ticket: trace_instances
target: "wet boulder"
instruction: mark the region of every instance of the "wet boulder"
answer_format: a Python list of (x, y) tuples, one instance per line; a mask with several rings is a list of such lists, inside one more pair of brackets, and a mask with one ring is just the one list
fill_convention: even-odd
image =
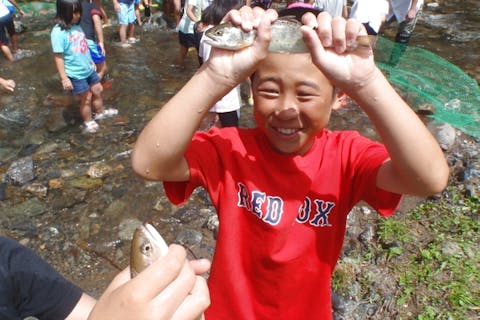
[(11, 183), (9, 184), (23, 185), (28, 182), (33, 180), (35, 178), (35, 174), (34, 165), (32, 157), (28, 156), (29, 157), (24, 157), (17, 160), (12, 163), (9, 168), (6, 174), (5, 178), (6, 182)]

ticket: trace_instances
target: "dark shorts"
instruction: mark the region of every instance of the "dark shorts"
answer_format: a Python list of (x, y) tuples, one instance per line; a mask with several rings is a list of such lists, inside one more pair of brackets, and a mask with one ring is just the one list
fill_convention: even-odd
[(179, 41), (181, 45), (187, 48), (195, 47), (195, 45), (196, 43), (194, 34), (187, 34), (182, 32), (178, 32)]
[[(10, 31), (12, 31), (11, 28), (13, 25), (13, 20), (12, 15), (10, 15), (0, 18), (0, 42), (4, 45), (8, 45), (8, 38), (5, 32), (5, 28), (11, 35)], [(14, 28), (13, 31), (14, 33)]]
[(95, 64), (99, 64), (105, 61), (105, 57), (102, 53), (101, 47), (97, 43), (92, 40), (88, 39), (87, 41), (92, 59)]
[(72, 92), (74, 95), (78, 95), (83, 93), (89, 90), (91, 86), (92, 86), (97, 83), (100, 82), (100, 78), (99, 78), (97, 73), (94, 71), (88, 78), (84, 79), (76, 79), (70, 78), (73, 88)]

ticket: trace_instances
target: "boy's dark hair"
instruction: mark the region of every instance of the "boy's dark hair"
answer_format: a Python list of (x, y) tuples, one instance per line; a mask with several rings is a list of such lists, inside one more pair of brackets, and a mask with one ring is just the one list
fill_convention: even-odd
[(55, 22), (59, 24), (62, 30), (68, 29), (72, 22), (73, 18), (73, 14), (79, 12), (81, 17), (82, 12), (82, 8), (80, 0), (56, 0), (56, 10), (57, 12), (55, 18)]

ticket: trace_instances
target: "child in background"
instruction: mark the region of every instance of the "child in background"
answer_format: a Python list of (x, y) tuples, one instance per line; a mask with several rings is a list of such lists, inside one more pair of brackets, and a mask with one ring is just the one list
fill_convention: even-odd
[[(331, 277), (342, 248), (348, 214), (359, 201), (365, 201), (384, 216), (392, 215), (401, 199), (401, 194), (429, 195), (441, 192), (447, 184), (449, 170), (440, 147), (423, 123), (398, 94), (375, 64), (372, 49), (368, 47), (351, 48), (358, 35), (367, 35), (363, 25), (358, 20), (333, 19), (326, 11), (316, 15), (308, 12), (303, 17), (302, 33), (310, 53), (268, 53), (271, 23), (277, 19), (277, 11), (242, 7), (239, 11), (233, 10), (223, 19), (247, 31), (256, 29), (257, 33), (253, 45), (238, 51), (212, 49), (210, 57), (175, 96), (164, 105), (140, 134), (132, 154), (133, 170), (145, 179), (163, 181), (166, 194), (174, 204), (183, 203), (197, 186), (206, 188), (219, 217), (220, 226), (209, 282), (212, 305), (206, 312), (206, 319), (332, 319), (331, 296)], [(254, 116), (258, 127), (250, 129), (232, 128), (213, 128), (208, 132), (197, 132), (196, 128), (213, 104), (250, 75), (254, 100)], [(331, 112), (341, 107), (346, 94), (355, 100), (373, 123), (383, 143), (372, 141), (355, 131), (329, 131), (327, 127)]]
[(100, 79), (102, 80), (107, 70), (106, 61), (105, 63), (106, 55), (103, 33), (102, 20), (103, 17), (101, 12), (96, 3), (92, 0), (81, 0), (82, 10), (82, 15), (80, 25), (85, 34), (92, 59), (96, 66), (96, 71)]
[(127, 48), (138, 41), (134, 36), (135, 23), (136, 19), (135, 10), (135, 0), (113, 0), (114, 9), (117, 13), (118, 20), (118, 24), (120, 25), (119, 31), (120, 43), (121, 47)]
[(93, 133), (99, 131), (99, 126), (95, 120), (113, 116), (119, 112), (115, 109), (104, 109), (103, 104), (103, 100), (101, 94), (103, 89), (98, 75), (95, 71), (95, 66), (91, 57), (85, 35), (82, 30), (79, 24), (82, 13), (82, 7), (79, 0), (57, 0), (56, 4), (57, 10), (56, 18), (56, 23), (51, 32), (51, 41), (54, 54), (54, 59), (62, 84), (63, 90), (72, 90), (73, 94), (80, 99), (80, 113), (84, 122), (84, 131), (88, 133)]
[[(9, 1), (4, 2), (4, 0), (0, 0), (0, 48), (4, 55), (6, 59), (10, 61), (14, 61), (15, 59), (9, 47), (9, 42), (6, 32), (6, 28), (10, 34), (10, 32), (15, 32), (14, 27), (13, 18), (13, 14), (11, 10), (11, 5)], [(13, 31), (12, 29), (13, 26)]]
[(365, 26), (366, 30), (369, 35), (377, 37), (380, 28), (385, 21), (387, 15), (389, 11), (389, 4), (387, 0), (355, 0), (350, 11), (350, 17), (359, 20)]
[[(219, 24), (224, 16), (232, 9), (237, 9), (242, 6), (242, 2), (235, 0), (214, 0), (214, 2), (203, 11), (201, 21), (205, 26), (200, 38), (199, 55), (201, 62), (208, 60), (209, 56), (210, 56), (211, 46), (205, 42), (204, 33), (209, 29)], [(240, 93), (240, 84), (229, 92), (210, 109), (209, 115), (215, 115), (219, 118), (221, 127), (239, 126), (239, 114), (242, 103)], [(214, 124), (217, 121), (206, 121)]]
[(15, 15), (15, 9), (17, 9), (22, 18), (26, 15), (22, 9), (15, 0), (2, 0), (9, 10), (11, 15), (11, 20), (7, 23), (6, 28), (7, 31), (9, 35), (12, 46), (13, 56), (17, 59), (22, 50), (19, 48), (18, 43), (18, 36), (16, 32), (14, 21)]

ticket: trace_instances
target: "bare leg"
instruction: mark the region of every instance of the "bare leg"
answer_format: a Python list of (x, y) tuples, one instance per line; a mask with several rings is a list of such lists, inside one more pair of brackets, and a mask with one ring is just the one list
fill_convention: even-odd
[(13, 52), (17, 52), (19, 48), (18, 45), (18, 35), (16, 34), (12, 34), (11, 36), (10, 34), (10, 39), (12, 46)]
[(176, 61), (176, 65), (179, 66), (183, 66), (185, 58), (188, 52), (188, 48), (187, 48), (180, 44), (179, 52)]
[(93, 119), (92, 114), (91, 106), (92, 94), (90, 90), (86, 92), (78, 95), (77, 96), (80, 100), (80, 113), (84, 122), (90, 121)]
[(92, 101), (91, 103), (93, 111), (97, 114), (101, 113), (104, 111), (103, 104), (103, 99), (101, 94), (103, 90), (103, 86), (99, 83), (97, 83), (91, 87), (90, 90), (93, 96), (92, 97)]
[(14, 62), (14, 58), (10, 49), (8, 45), (2, 44), (1, 45), (1, 49), (5, 56), (7, 60)]
[(177, 28), (178, 26), (180, 21), (181, 15), (180, 17), (181, 5), (181, 0), (173, 0), (174, 10), (174, 14), (176, 25)]
[(128, 24), (127, 32), (128, 36), (128, 38), (133, 38), (134, 36), (134, 30), (135, 26), (134, 23), (129, 23), (131, 24)]
[(127, 39), (127, 26), (129, 25), (120, 25), (119, 34), (120, 38), (120, 42), (122, 43), (126, 43)]
[(142, 25), (142, 21), (140, 12), (139, 5), (135, 5), (135, 14), (137, 22), (137, 23), (140, 27)]

